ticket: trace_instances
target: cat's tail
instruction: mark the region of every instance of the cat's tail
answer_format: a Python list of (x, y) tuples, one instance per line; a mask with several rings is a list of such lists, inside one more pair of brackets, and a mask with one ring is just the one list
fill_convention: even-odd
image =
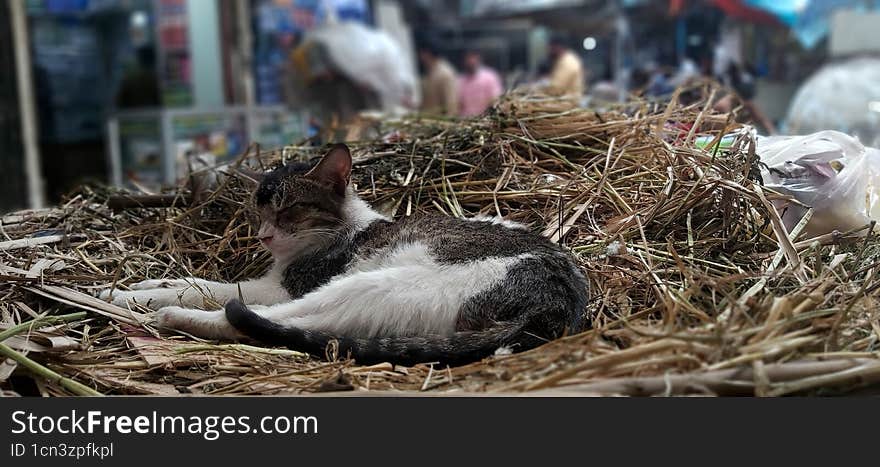
[(518, 345), (517, 340), (522, 334), (523, 323), (502, 323), (486, 330), (457, 332), (449, 336), (407, 336), (372, 338), (368, 339), (333, 335), (326, 332), (287, 327), (259, 315), (237, 300), (231, 300), (225, 307), (226, 318), (232, 326), (244, 334), (265, 344), (283, 346), (317, 356), (323, 357), (329, 343), (335, 340), (338, 344), (338, 355), (342, 357), (349, 355), (361, 364), (388, 362), (401, 365), (410, 365), (427, 362), (438, 362), (449, 365), (458, 365), (473, 362), (493, 354), (500, 347)]

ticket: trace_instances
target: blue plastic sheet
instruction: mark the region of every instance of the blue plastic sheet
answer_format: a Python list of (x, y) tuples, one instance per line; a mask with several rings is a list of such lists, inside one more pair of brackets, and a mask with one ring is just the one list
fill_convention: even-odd
[(851, 9), (864, 12), (865, 8), (875, 10), (880, 8), (880, 0), (744, 0), (745, 4), (754, 8), (764, 10), (778, 18), (780, 22), (789, 26), (801, 44), (808, 49), (812, 48), (829, 33), (829, 21), (834, 11), (840, 9)]

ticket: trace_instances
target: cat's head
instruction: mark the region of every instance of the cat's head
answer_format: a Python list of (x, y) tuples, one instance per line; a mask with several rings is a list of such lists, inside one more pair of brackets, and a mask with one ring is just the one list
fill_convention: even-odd
[(352, 163), (349, 148), (343, 144), (337, 144), (314, 166), (304, 163), (291, 163), (264, 174), (254, 195), (254, 204), (260, 219), (259, 237), (261, 242), (277, 258), (289, 257), (326, 243), (336, 238), (344, 231), (346, 224), (343, 214), (343, 205), (346, 198)]

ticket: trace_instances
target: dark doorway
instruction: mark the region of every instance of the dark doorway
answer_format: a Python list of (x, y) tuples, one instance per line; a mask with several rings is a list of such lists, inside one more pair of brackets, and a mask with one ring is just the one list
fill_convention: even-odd
[(0, 184), (0, 214), (26, 207), (27, 203), (27, 190), (24, 168), (24, 156), (18, 98), (11, 18), (9, 2), (0, 2), (0, 176), (3, 180)]

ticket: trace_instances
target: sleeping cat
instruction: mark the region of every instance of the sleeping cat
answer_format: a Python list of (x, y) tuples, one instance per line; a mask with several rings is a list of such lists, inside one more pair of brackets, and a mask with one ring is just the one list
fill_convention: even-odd
[[(206, 338), (232, 340), (247, 338), (323, 356), (328, 344), (336, 340), (340, 357), (349, 355), (362, 364), (386, 361), (401, 364), (432, 362), (459, 364), (480, 359), (503, 347), (518, 352), (568, 333), (576, 333), (587, 328), (587, 282), (567, 252), (518, 224), (491, 218), (461, 219), (442, 216), (429, 216), (393, 221), (373, 210), (348, 186), (352, 163), (349, 148), (335, 145), (315, 166), (294, 162), (265, 174), (253, 198), (262, 222), (258, 236), (272, 254), (275, 264), (264, 277), (235, 284), (196, 279), (148, 280), (132, 285), (130, 291), (105, 291), (101, 295), (122, 306), (131, 300), (157, 310), (157, 325)], [(204, 311), (193, 307), (202, 306), (204, 295), (225, 304), (225, 311)]]

